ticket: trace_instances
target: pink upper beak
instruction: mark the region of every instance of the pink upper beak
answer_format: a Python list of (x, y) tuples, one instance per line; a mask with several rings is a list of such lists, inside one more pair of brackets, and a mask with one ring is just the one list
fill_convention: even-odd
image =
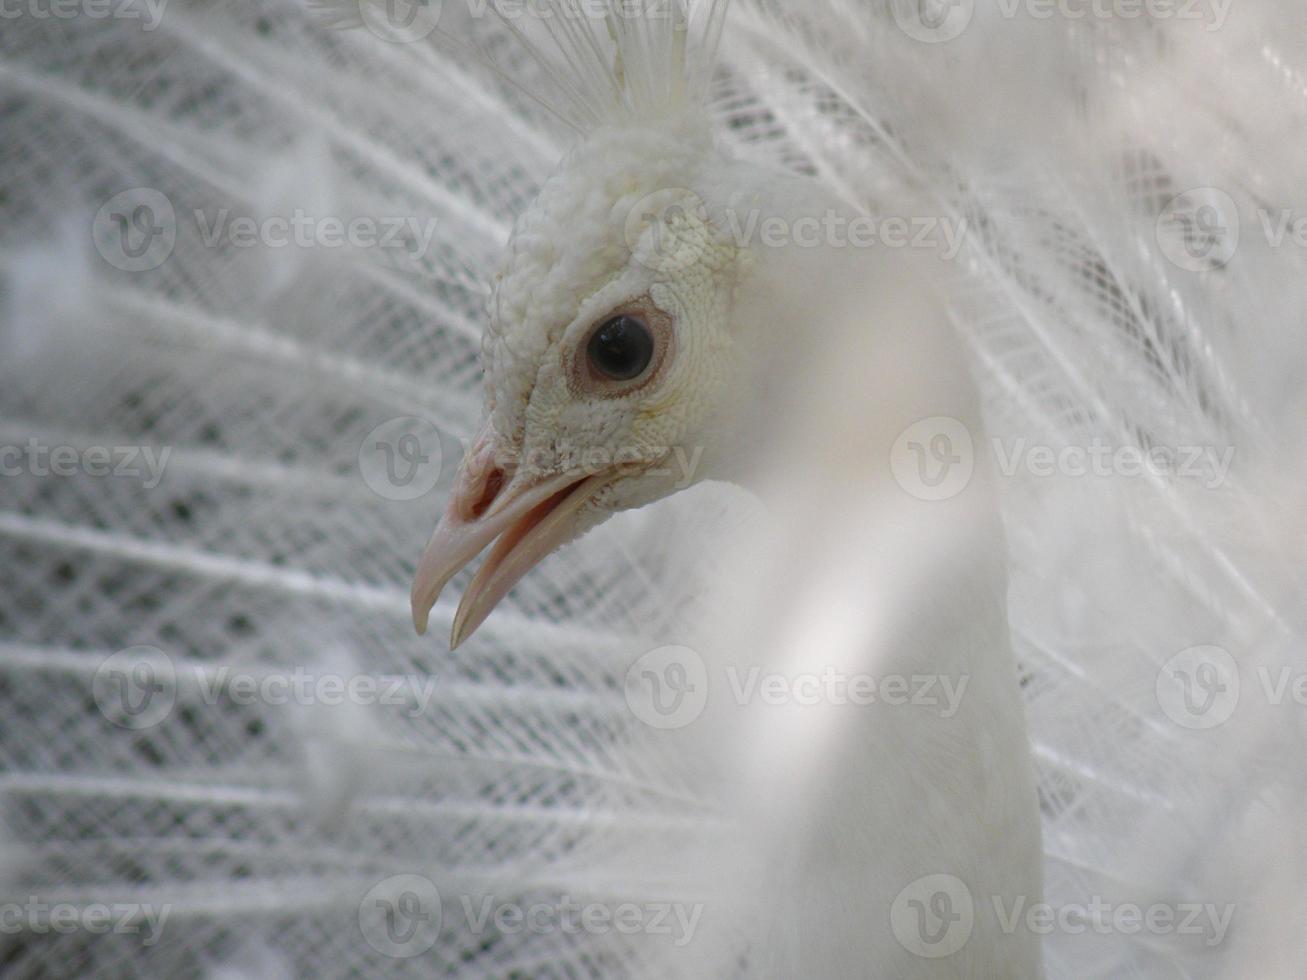
[(579, 509), (607, 482), (608, 476), (572, 472), (533, 480), (528, 473), (506, 482), (504, 472), (495, 465), (494, 433), (488, 422), (460, 467), (450, 501), (419, 562), (411, 593), (413, 621), (419, 635), (426, 632), (429, 614), (445, 585), (496, 538), (495, 546), (471, 582), (454, 616), (449, 648), (454, 649), (467, 639), (515, 584), (542, 559), (574, 536)]

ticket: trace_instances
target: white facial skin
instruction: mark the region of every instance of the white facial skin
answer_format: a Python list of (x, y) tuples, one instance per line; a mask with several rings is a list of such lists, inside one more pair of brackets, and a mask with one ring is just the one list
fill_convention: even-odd
[[(738, 250), (711, 227), (693, 189), (714, 161), (711, 146), (693, 129), (640, 130), (599, 132), (573, 152), (517, 225), (495, 293), (492, 318), (483, 343), (488, 405), (496, 440), (496, 461), (526, 482), (579, 466), (591, 470), (617, 462), (629, 476), (611, 484), (594, 499), (615, 509), (636, 506), (666, 494), (661, 479), (636, 473), (654, 467), (677, 446), (691, 457), (728, 383), (732, 362), (731, 308)], [(587, 340), (596, 326), (624, 311), (644, 318), (664, 345), (647, 375), (629, 384), (602, 384), (584, 371)]]
[[(732, 165), (715, 151), (703, 128), (689, 121), (595, 133), (573, 151), (517, 224), (493, 292), (492, 315), (483, 343), (488, 418), (457, 478), (451, 502), (421, 561), (413, 590), (414, 619), (420, 633), (443, 585), (497, 536), (498, 542), (470, 586), (455, 617), (451, 646), (465, 639), (516, 581), (546, 554), (621, 510), (641, 506), (704, 477), (721, 447), (722, 409), (739, 377), (731, 310), (742, 258), (741, 249), (712, 224), (705, 201)], [(636, 378), (615, 381), (598, 371), (586, 351), (593, 331), (619, 314), (635, 317), (656, 341), (649, 367)]]

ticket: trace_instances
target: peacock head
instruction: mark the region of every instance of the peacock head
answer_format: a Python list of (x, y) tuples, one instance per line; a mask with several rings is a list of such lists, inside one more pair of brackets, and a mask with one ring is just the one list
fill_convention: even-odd
[(413, 617), (420, 634), (445, 583), (489, 546), (491, 551), (473, 579), (454, 617), (451, 648), (466, 639), (521, 577), (551, 552), (624, 509), (642, 506), (703, 478), (722, 449), (724, 409), (738, 378), (737, 333), (732, 322), (733, 294), (744, 256), (708, 203), (721, 196), (731, 165), (715, 148), (705, 126), (685, 117), (657, 126), (601, 127), (572, 151), (517, 223), (497, 278), (483, 348), (487, 419), (460, 466), (450, 500), (419, 564), (412, 591)]

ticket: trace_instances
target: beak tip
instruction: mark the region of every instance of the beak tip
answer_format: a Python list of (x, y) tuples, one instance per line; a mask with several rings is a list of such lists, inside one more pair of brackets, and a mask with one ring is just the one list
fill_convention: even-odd
[(516, 492), (500, 492), (489, 511), (466, 520), (457, 500), (451, 502), (420, 558), (411, 591), (411, 611), (417, 635), (425, 635), (431, 611), (446, 584), (487, 546), (499, 539), (466, 590), (453, 618), (449, 649), (453, 652), (472, 636), (514, 584), (548, 553), (572, 537), (578, 509), (591, 498), (595, 489), (602, 485), (597, 476), (579, 477), (574, 472), (555, 476)]
[(428, 628), (429, 614), (429, 610), (424, 610), (419, 600), (414, 598), (412, 602), (411, 609), (412, 621), (416, 632), (418, 636), (425, 636)]
[(455, 614), (451, 628), (450, 647), (451, 652), (461, 646), (477, 632), (497, 603), (497, 600), (487, 602), (486, 596), (478, 590), (475, 581), (463, 598)]
[(467, 617), (464, 609), (460, 606), (452, 624), (449, 643), (449, 648), (452, 653), (467, 639), (471, 632), (468, 628)]

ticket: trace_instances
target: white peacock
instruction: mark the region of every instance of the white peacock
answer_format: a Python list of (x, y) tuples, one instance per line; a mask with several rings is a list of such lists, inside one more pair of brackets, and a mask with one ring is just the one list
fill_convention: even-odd
[[(0, 45), (6, 169), (0, 532), (0, 698), (4, 703), (0, 961), (9, 975), (240, 976), (1281, 976), (1302, 972), (1291, 912), (1307, 862), (1297, 824), (1304, 782), (1283, 763), (1300, 743), (1301, 536), (1290, 505), (1304, 440), (1298, 333), (1304, 258), (1264, 229), (1293, 228), (1307, 51), (1275, 3), (1250, 1), (1190, 17), (1040, 16), (1018, 4), (687, 3), (333, 7), (346, 32), (283, 0), (9, 18)], [(278, 701), (267, 681), (369, 679), (342, 702), (320, 684)], [(406, 596), (411, 558), (437, 499), (448, 505)], [(100, 906), (134, 908), (121, 929), (90, 928)], [(441, 591), (485, 550), (457, 605)], [(456, 654), (411, 632), (448, 627)], [(456, 472), (441, 464), (481, 421)]]

